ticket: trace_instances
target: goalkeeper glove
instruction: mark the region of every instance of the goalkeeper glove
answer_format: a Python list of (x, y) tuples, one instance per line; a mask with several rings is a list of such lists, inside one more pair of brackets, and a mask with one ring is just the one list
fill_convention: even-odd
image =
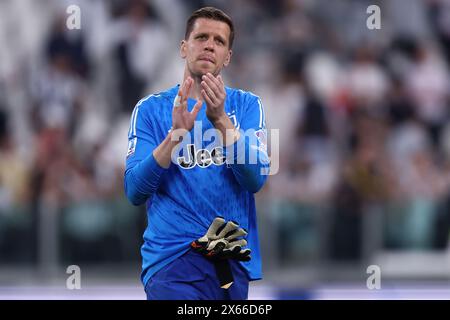
[(247, 233), (244, 229), (240, 228), (238, 224), (232, 221), (225, 222), (225, 220), (221, 217), (216, 217), (208, 229), (207, 233), (205, 235), (191, 243), (191, 247), (196, 251), (211, 259), (234, 259), (242, 261), (248, 261), (252, 258), (250, 256), (251, 250), (249, 249), (241, 249), (248, 244), (245, 239), (239, 239), (239, 237), (246, 236)]
[(247, 240), (238, 237), (246, 236), (247, 232), (236, 223), (232, 221), (225, 222), (225, 220), (221, 217), (216, 217), (208, 229), (205, 235), (191, 243), (191, 247), (197, 252), (203, 255), (213, 261), (220, 284), (220, 288), (228, 289), (234, 281), (232, 272), (229, 264), (227, 260), (232, 259), (243, 261), (248, 261), (252, 258), (250, 257), (251, 249), (243, 249), (241, 248), (247, 245)]
[(228, 259), (232, 259), (242, 261), (251, 261), (251, 255), (250, 257), (251, 249), (242, 249), (247, 245), (247, 241), (244, 239), (239, 239), (239, 237), (246, 236), (247, 232), (241, 228), (237, 228), (229, 233), (225, 238), (227, 244), (223, 250), (217, 254), (217, 258)]
[(217, 256), (226, 247), (228, 243), (225, 239), (227, 233), (237, 228), (237, 225), (231, 221), (225, 223), (225, 220), (221, 217), (216, 217), (213, 221), (208, 229), (206, 234), (200, 238), (196, 240), (191, 243), (191, 247), (196, 251), (204, 255), (209, 258), (213, 258)]

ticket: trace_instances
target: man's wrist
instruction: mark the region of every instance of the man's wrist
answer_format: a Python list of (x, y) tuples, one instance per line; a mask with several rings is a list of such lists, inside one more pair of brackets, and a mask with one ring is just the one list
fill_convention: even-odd
[(240, 133), (238, 129), (234, 128), (232, 129), (227, 129), (226, 132), (225, 139), (223, 142), (223, 146), (226, 147), (233, 145), (237, 141), (238, 141), (240, 137)]
[(183, 138), (188, 132), (186, 129), (174, 129), (176, 130), (170, 129), (165, 139), (171, 148), (172, 149), (178, 145), (182, 140)]
[(220, 132), (221, 136), (222, 143), (225, 147), (233, 144), (238, 140), (240, 136), (240, 132), (235, 127), (230, 118), (224, 113), (223, 115), (219, 117), (216, 121), (212, 122), (213, 126)]
[(180, 142), (181, 136), (174, 135), (174, 130), (170, 130), (166, 137), (157, 148), (153, 151), (153, 155), (156, 161), (161, 167), (165, 169), (169, 168), (171, 163), (172, 153), (174, 149)]
[(226, 127), (226, 123), (227, 123), (229, 119), (228, 115), (224, 112), (223, 114), (216, 118), (210, 120), (214, 127), (220, 130), (222, 128)]

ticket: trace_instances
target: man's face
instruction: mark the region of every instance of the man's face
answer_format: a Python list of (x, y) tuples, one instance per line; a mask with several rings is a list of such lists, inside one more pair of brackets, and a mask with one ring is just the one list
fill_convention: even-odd
[(203, 18), (200, 18), (195, 21), (192, 32), (190, 34), (188, 39), (182, 41), (180, 50), (182, 58), (186, 59), (186, 65), (192, 76), (199, 77), (209, 72), (216, 76), (220, 73), (221, 69), (229, 64), (232, 52), (229, 48), (229, 41), (230, 29), (228, 25), (224, 22)]

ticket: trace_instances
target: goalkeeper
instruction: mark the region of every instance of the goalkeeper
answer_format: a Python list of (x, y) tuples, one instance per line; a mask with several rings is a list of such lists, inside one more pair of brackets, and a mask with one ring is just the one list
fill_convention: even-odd
[[(182, 83), (160, 93), (151, 95), (138, 102), (131, 116), (124, 182), (125, 192), (129, 200), (135, 205), (146, 204), (148, 221), (141, 250), (143, 260), (141, 278), (148, 299), (247, 299), (249, 281), (261, 279), (262, 275), (254, 195), (265, 183), (269, 168), (269, 160), (265, 147), (265, 117), (260, 99), (251, 93), (226, 87), (219, 73), (230, 63), (234, 36), (233, 22), (226, 14), (215, 8), (208, 7), (197, 10), (188, 19), (184, 38), (180, 45), (180, 55), (185, 61), (184, 77)], [(207, 142), (202, 139), (208, 135)]]

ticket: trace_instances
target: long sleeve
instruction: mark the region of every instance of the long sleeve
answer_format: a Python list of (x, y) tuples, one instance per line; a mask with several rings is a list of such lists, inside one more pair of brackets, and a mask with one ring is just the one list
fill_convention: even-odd
[(224, 149), (224, 154), (238, 182), (242, 187), (250, 192), (255, 193), (261, 189), (267, 179), (270, 168), (270, 160), (267, 151), (267, 145), (264, 110), (259, 98), (252, 95), (245, 109), (245, 113), (241, 122), (240, 129), (241, 136), (234, 144)]
[(133, 167), (127, 169), (125, 173), (124, 186), (127, 197), (132, 204), (137, 205), (143, 204), (148, 198), (152, 196), (159, 186), (161, 176), (166, 169), (162, 168), (157, 162), (151, 153), (148, 157), (138, 163)]
[(153, 155), (153, 151), (157, 146), (157, 142), (154, 136), (151, 120), (140, 102), (136, 106), (132, 114), (130, 124), (130, 129), (128, 133), (128, 148), (125, 173), (124, 176), (124, 185), (125, 193), (130, 202), (135, 205), (141, 205), (154, 194), (159, 187), (162, 175), (167, 169), (162, 168), (156, 161)]

